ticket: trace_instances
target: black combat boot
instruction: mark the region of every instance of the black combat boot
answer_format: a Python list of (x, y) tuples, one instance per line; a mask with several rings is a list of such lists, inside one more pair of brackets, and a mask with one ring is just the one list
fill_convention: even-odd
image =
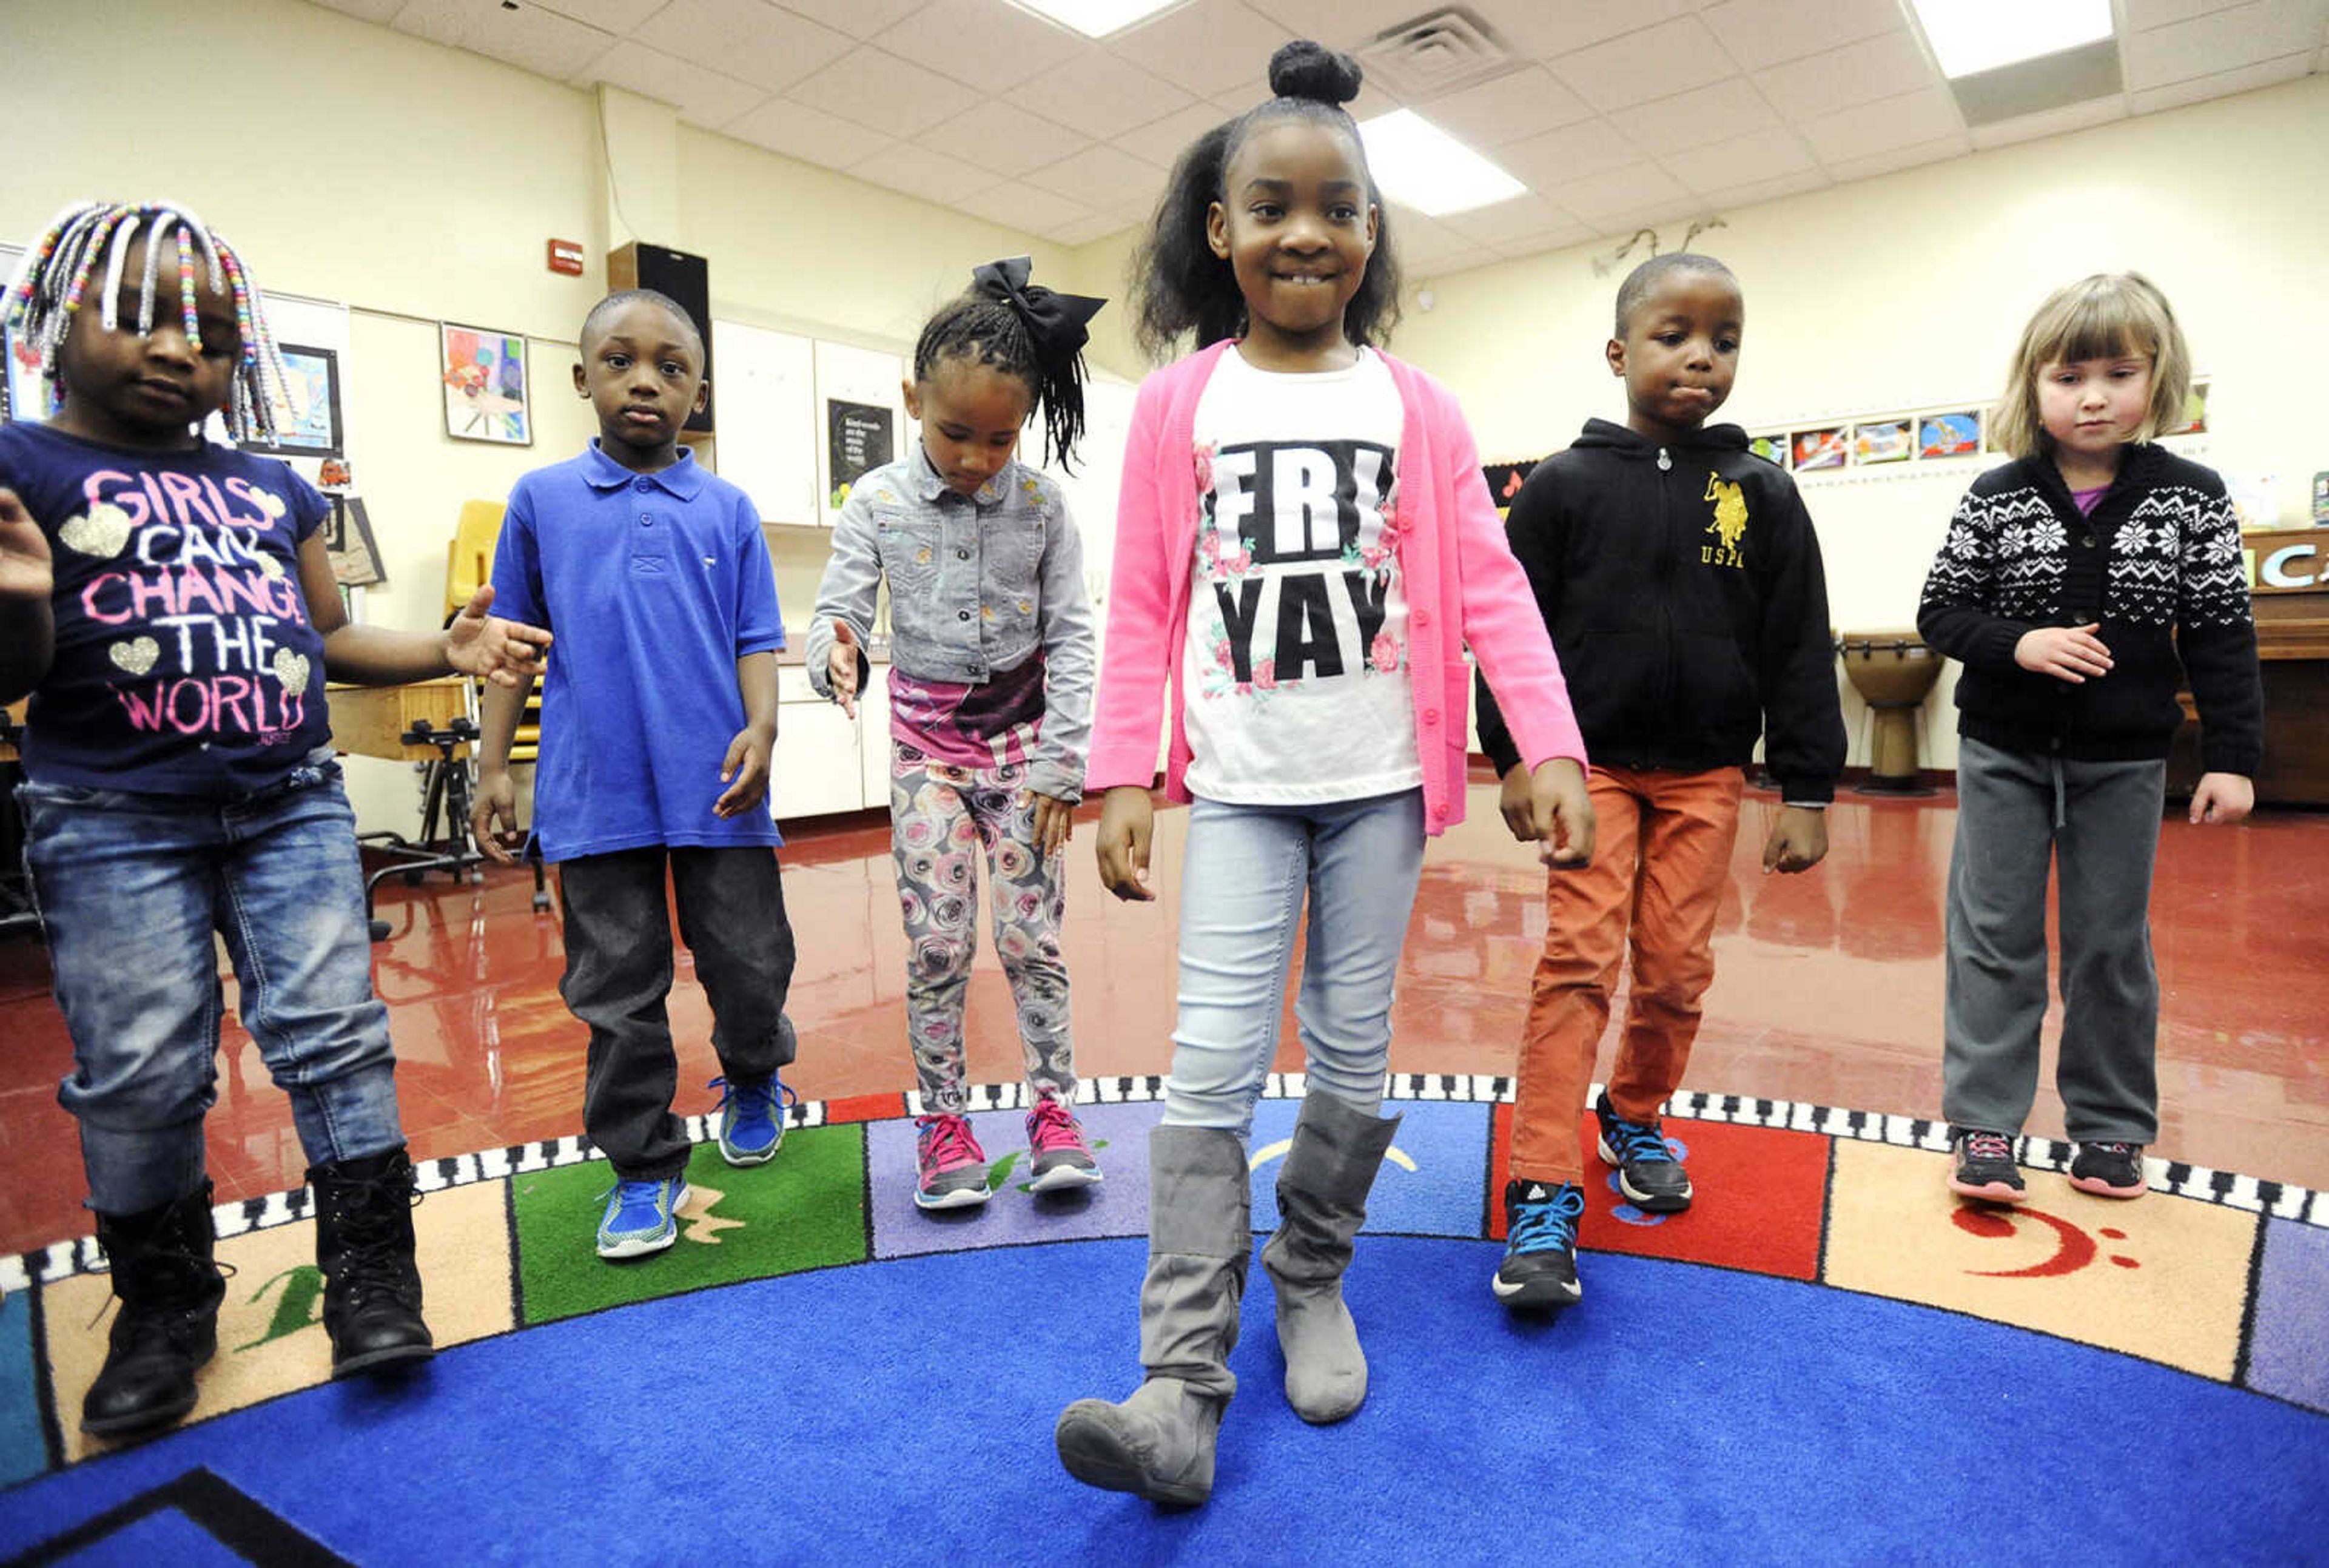
[(312, 1167), (306, 1175), (316, 1200), (316, 1261), (325, 1280), (323, 1320), (333, 1348), (333, 1377), (387, 1370), (427, 1359), (434, 1354), (433, 1337), (421, 1317), (422, 1288), (415, 1260), (415, 1238), (411, 1216), (415, 1175), (402, 1145), (379, 1154)]
[(212, 1185), (206, 1180), (196, 1192), (174, 1203), (131, 1215), (98, 1214), (98, 1236), (109, 1261), (114, 1295), (121, 1304), (110, 1330), (107, 1357), (83, 1403), (82, 1431), (96, 1436), (114, 1439), (167, 1425), (188, 1414), (196, 1402), (195, 1371), (214, 1355), (216, 1314), (224, 1294), (223, 1275), (214, 1261), (211, 1213)]

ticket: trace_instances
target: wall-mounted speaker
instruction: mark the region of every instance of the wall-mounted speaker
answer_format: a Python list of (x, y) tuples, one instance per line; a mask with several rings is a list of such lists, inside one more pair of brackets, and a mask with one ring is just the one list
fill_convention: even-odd
[[(633, 241), (609, 252), (608, 263), (609, 289), (650, 288), (674, 298), (689, 315), (703, 341), (705, 377), (712, 378), (712, 333), (706, 259), (648, 242)], [(687, 421), (686, 430), (709, 434), (714, 430), (713, 403), (708, 399), (704, 409)]]

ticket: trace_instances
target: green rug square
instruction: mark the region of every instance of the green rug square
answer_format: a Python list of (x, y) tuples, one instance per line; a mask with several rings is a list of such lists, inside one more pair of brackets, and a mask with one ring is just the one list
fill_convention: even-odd
[(868, 1252), (863, 1129), (848, 1126), (789, 1130), (776, 1158), (758, 1167), (731, 1168), (710, 1142), (697, 1147), (686, 1173), (691, 1195), (680, 1210), (680, 1239), (668, 1250), (636, 1260), (612, 1263), (595, 1255), (594, 1237), (614, 1176), (603, 1160), (512, 1176), (523, 1322), (539, 1324), (611, 1307), (730, 1283), (865, 1261)]

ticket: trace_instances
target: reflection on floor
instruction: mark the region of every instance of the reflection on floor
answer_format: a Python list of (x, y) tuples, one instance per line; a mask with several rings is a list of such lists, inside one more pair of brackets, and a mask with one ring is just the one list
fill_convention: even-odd
[[(1688, 1086), (1888, 1112), (1938, 1113), (1942, 903), (1955, 816), (1952, 800), (1874, 800), (1846, 794), (1832, 813), (1829, 861), (1805, 876), (1765, 876), (1759, 870), (1761, 828), (1777, 802), (1751, 794), (1718, 933), (1718, 969)], [(2200, 830), (2171, 818), (2164, 833), (2152, 920), (2162, 984), (2160, 1155), (2272, 1179), (2329, 1187), (2329, 977), (2318, 931), (2329, 910), (2329, 816), (2268, 814), (2242, 830)], [(404, 1122), (415, 1155), (431, 1157), (579, 1131), (584, 1034), (558, 1000), (562, 955), (556, 913), (533, 914), (527, 876), (497, 869), (479, 889), (446, 883), (382, 889), (392, 940), (377, 946), (376, 985), (391, 1008)], [(1542, 872), (1500, 827), (1492, 787), (1473, 785), (1469, 820), (1430, 848), (1395, 1008), (1394, 1069), (1404, 1072), (1509, 1072), (1542, 921)], [(791, 1082), (807, 1100), (895, 1091), (912, 1084), (902, 1038), (904, 954), (884, 826), (799, 836), (786, 853), (786, 894), (801, 955), (789, 1007), (803, 1041)], [(1080, 1068), (1093, 1075), (1161, 1072), (1169, 1062), (1182, 811), (1160, 812), (1155, 904), (1119, 904), (1099, 889), (1084, 820), (1071, 846), (1067, 940)], [(53, 1098), (71, 1055), (40, 946), (18, 938), (0, 947), (0, 1252), (87, 1233), (73, 1126)], [(230, 1018), (208, 1135), (221, 1201), (296, 1186), (306, 1167), (285, 1104), (240, 1026)], [(1011, 1082), (1021, 1066), (1007, 987), (986, 945), (971, 987), (968, 1041), (974, 1082)], [(681, 1110), (698, 1112), (713, 1103), (708, 1010), (684, 957), (670, 1008), (683, 1058)], [(2043, 1087), (2029, 1130), (2060, 1137), (2060, 1103)], [(1299, 1070), (1290, 1011), (1277, 1065)]]

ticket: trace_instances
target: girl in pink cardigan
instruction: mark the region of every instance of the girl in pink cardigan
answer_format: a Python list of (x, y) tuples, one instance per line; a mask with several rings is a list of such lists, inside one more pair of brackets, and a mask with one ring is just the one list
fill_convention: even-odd
[(1282, 1223), (1261, 1254), (1274, 1288), (1288, 1401), (1307, 1422), (1341, 1421), (1364, 1400), (1368, 1370), (1340, 1287), (1375, 1173), (1399, 1122), (1381, 1118), (1392, 988), (1427, 840), (1464, 814), (1468, 643), (1501, 701), (1532, 774), (1531, 824), (1553, 864), (1583, 864), (1593, 842), (1582, 744), (1542, 617), (1507, 547), (1460, 410), (1438, 383), (1371, 346), (1395, 316), (1400, 274), (1355, 126), (1344, 110), (1360, 80), (1349, 58), (1297, 42), (1271, 61), (1272, 99), (1196, 141), (1177, 163), (1138, 269), (1142, 340), (1154, 351), (1194, 330), (1200, 348), (1143, 383), (1125, 459), (1108, 618), (1086, 789), (1107, 791), (1097, 838), (1102, 880), (1119, 898), (1146, 901), (1155, 752), (1171, 692), (1167, 794), (1191, 803), (1182, 894), (1176, 1046), (1162, 1124), (1150, 1135), (1151, 1247), (1139, 1319), (1144, 1384), (1123, 1403), (1079, 1400), (1059, 1418), (1056, 1444), (1069, 1471), (1087, 1483), (1185, 1505), (1208, 1497), (1250, 1245), (1246, 1134), (1275, 1049), (1285, 977), (1306, 897), (1310, 917), (1297, 1012), (1309, 1085), (1277, 1186)]

